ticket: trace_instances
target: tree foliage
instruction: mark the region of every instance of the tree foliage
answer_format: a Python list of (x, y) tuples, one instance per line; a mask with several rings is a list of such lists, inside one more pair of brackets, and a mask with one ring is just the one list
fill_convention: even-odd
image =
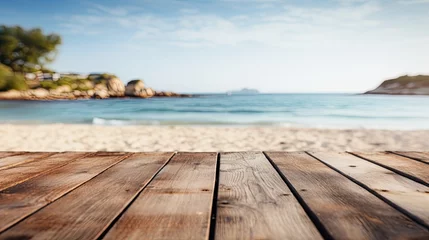
[(53, 61), (56, 55), (58, 46), (61, 44), (61, 37), (56, 34), (44, 34), (42, 30), (38, 28), (30, 29), (26, 30), (19, 26), (14, 26), (10, 27), (3, 25), (0, 28), (0, 63), (1, 63), (9, 67), (15, 72), (19, 72), (30, 71), (44, 66), (44, 65)]
[(22, 74), (14, 74), (10, 68), (4, 65), (0, 64), (0, 91), (4, 91), (13, 89), (18, 90), (24, 90), (28, 89), (28, 86)]

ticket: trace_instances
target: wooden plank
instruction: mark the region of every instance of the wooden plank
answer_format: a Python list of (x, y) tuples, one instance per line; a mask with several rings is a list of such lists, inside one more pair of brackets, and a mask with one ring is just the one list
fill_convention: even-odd
[(0, 233), (9, 227), (33, 213), (52, 202), (71, 191), (113, 165), (131, 154), (111, 155), (107, 155), (103, 153), (99, 153), (92, 156), (84, 157), (52, 171), (38, 176), (22, 183), (11, 187), (0, 192)]
[(401, 151), (395, 151), (393, 153), (407, 157), (421, 161), (427, 163), (429, 163), (429, 152), (421, 152), (407, 151), (409, 152)]
[(363, 184), (394, 204), (407, 211), (412, 218), (420, 222), (420, 221), (429, 228), (429, 187), (425, 186), (382, 167), (372, 163), (346, 153), (319, 152), (310, 154), (329, 165)]
[(376, 153), (369, 153), (353, 152), (352, 154), (363, 158), (370, 161), (378, 164), (390, 170), (402, 175), (410, 178), (414, 180), (427, 186), (429, 186), (429, 167), (427, 164), (404, 157), (389, 153), (380, 152)]
[(137, 153), (122, 161), (68, 194), (35, 213), (6, 231), (0, 235), (0, 239), (96, 239), (109, 225), (128, 205), (150, 180), (168, 160), (172, 154), (170, 153)]
[(43, 158), (53, 155), (55, 153), (41, 152), (27, 152), (29, 153), (25, 153), (18, 155), (13, 155), (4, 157), (0, 159), (0, 170), (12, 167), (21, 164), (31, 161), (37, 161)]
[(216, 175), (216, 153), (178, 153), (160, 173), (159, 173), (107, 234), (105, 239), (206, 239), (208, 238), (214, 186)]
[(286, 153), (266, 153), (275, 163), (300, 196), (305, 203), (315, 214), (333, 239), (424, 239), (429, 237), (429, 231), (413, 221), (366, 190), (307, 154), (303, 153)]
[(262, 153), (253, 152), (255, 153), (221, 153), (216, 228), (215, 239), (321, 239), (322, 237), (304, 210), (280, 176)]
[(85, 153), (79, 153), (67, 152), (65, 153), (58, 153), (42, 159), (35, 161), (26, 162), (22, 164), (1, 170), (0, 171), (1, 178), (0, 179), (0, 191), (17, 184), (37, 176), (53, 169), (63, 166), (80, 158), (89, 154)]
[[(0, 158), (8, 157), (9, 156), (21, 154), (26, 152), (18, 152), (4, 151), (0, 151)], [(0, 160), (1, 162), (1, 158)]]

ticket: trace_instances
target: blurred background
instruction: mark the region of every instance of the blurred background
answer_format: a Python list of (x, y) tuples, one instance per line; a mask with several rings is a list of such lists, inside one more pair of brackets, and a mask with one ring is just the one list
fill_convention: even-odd
[(323, 150), (428, 150), (429, 144), (425, 141), (429, 136), (429, 33), (426, 29), (429, 23), (429, 1), (382, 0), (272, 1), (237, 0), (197, 1), (162, 0), (88, 1), (15, 0), (3, 2), (0, 13), (0, 150), (48, 151), (168, 151)]

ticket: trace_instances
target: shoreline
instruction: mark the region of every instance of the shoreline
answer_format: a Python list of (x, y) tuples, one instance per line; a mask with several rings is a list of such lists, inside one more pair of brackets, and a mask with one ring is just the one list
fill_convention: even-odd
[(0, 92), (0, 101), (56, 101), (67, 101), (90, 100), (96, 100), (119, 99), (137, 99), (160, 98), (185, 98), (198, 97), (190, 94), (186, 94), (167, 92), (157, 92), (152, 96), (147, 96), (143, 97), (137, 96), (125, 96), (127, 95), (120, 96), (98, 95), (96, 93), (88, 94), (84, 92), (62, 94), (58, 94), (54, 93), (48, 91), (38, 95), (34, 93), (27, 93), (31, 91), (20, 91), (11, 90), (4, 92)]
[[(404, 132), (417, 131), (429, 131), (429, 128), (409, 128), (387, 127), (384, 124), (384, 128), (378, 127), (364, 127), (342, 126), (329, 124), (325, 125), (321, 124), (320, 126), (291, 123), (263, 122), (253, 123), (241, 123), (239, 122), (235, 123), (213, 122), (189, 122), (185, 121), (181, 122), (172, 121), (160, 122), (157, 120), (142, 120), (142, 122), (137, 122), (140, 120), (109, 119), (95, 118), (96, 120), (77, 122), (51, 122), (32, 120), (25, 121), (19, 120), (0, 121), (0, 128), (5, 125), (28, 126), (53, 125), (64, 126), (73, 126), (100, 127), (113, 128), (118, 127), (139, 128), (152, 127), (169, 128), (174, 127), (197, 128), (236, 128), (240, 129), (247, 128), (276, 128), (302, 130), (328, 130), (351, 131), (400, 131)], [(97, 119), (104, 121), (103, 123), (97, 123)]]
[(429, 130), (392, 130), (370, 129), (338, 129), (316, 128), (305, 128), (270, 126), (167, 126), (145, 125), (123, 126), (111, 126), (80, 124), (9, 124), (1, 123), (0, 128), (0, 151), (128, 151), (132, 152), (147, 151), (188, 151), (192, 152), (200, 151), (319, 151), (427, 151), (429, 147)]
[[(53, 125), (63, 126), (77, 126), (96, 127), (96, 126), (109, 128), (124, 127), (142, 128), (149, 127), (171, 128), (172, 127), (199, 128), (236, 128), (240, 129), (247, 128), (279, 128), (284, 129), (307, 130), (328, 130), (351, 131), (400, 131), (404, 132), (417, 131), (429, 131), (429, 128), (403, 128), (387, 127), (383, 128), (375, 127), (343, 127), (327, 125), (313, 126), (315, 125), (303, 125), (288, 123), (254, 123), (256, 124), (246, 123), (195, 123), (177, 122), (159, 123), (156, 121), (151, 121), (155, 123), (143, 123), (139, 124), (129, 123), (117, 123), (119, 124), (108, 123), (104, 124), (85, 121), (83, 122), (53, 122), (33, 121), (35, 120), (16, 122), (14, 119), (9, 121), (0, 121), (0, 127), (5, 125), (28, 126)], [(129, 121), (127, 120), (121, 120), (114, 119), (106, 121)]]

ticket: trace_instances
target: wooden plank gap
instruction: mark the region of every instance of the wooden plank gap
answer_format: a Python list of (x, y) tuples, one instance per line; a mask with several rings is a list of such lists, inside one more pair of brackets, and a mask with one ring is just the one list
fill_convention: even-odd
[(299, 192), (299, 194), (318, 217), (332, 237), (336, 239), (398, 239), (402, 238), (413, 239), (426, 239), (429, 235), (429, 231), (389, 205), (339, 173), (319, 161), (310, 155), (304, 152), (296, 152), (292, 153), (280, 152), (267, 152), (267, 154)]
[(161, 239), (208, 239), (208, 232), (211, 215), (211, 207), (213, 195), (213, 188), (215, 180), (216, 160), (217, 153), (213, 152), (208, 153), (194, 152), (178, 152), (171, 160), (156, 176), (109, 231), (103, 239), (143, 239)]
[[(345, 177), (351, 181), (369, 192), (384, 202), (414, 221), (420, 225), (428, 230), (429, 230), (429, 225), (425, 223), (425, 221), (417, 216), (413, 214), (405, 209), (394, 203), (392, 201), (381, 195), (363, 183), (348, 175), (331, 165), (320, 159), (316, 156), (309, 152), (305, 152), (309, 155), (328, 167)], [(349, 154), (355, 156), (355, 155), (348, 153)]]
[(319, 231), (280, 175), (266, 157), (263, 152), (257, 151), (253, 152), (230, 152), (221, 154), (220, 166), (218, 206), (216, 229), (216, 239), (322, 239), (324, 238)]
[[(117, 159), (113, 163), (109, 165), (101, 171), (97, 173), (93, 176), (82, 182), (70, 188), (65, 192), (62, 195), (50, 197), (46, 197), (42, 200), (35, 200), (28, 196), (24, 199), (20, 199), (12, 203), (15, 205), (22, 205), (22, 207), (17, 209), (20, 211), (24, 211), (28, 210), (28, 212), (22, 214), (22, 216), (16, 215), (18, 214), (16, 209), (11, 209), (13, 210), (9, 212), (7, 208), (0, 213), (0, 234), (4, 232), (23, 221), (27, 218), (31, 216), (56, 201), (60, 199), (79, 187), (88, 182), (109, 169), (117, 164), (133, 155), (133, 153), (129, 153)], [(10, 191), (11, 192), (20, 191), (20, 189), (24, 189), (28, 188), (24, 185), (35, 186), (44, 178), (49, 177), (51, 173), (55, 173), (55, 169), (54, 171), (41, 175), (30, 180), (26, 182), (21, 183), (0, 192), (0, 206), (7, 207), (9, 197), (2, 197), (2, 194), (11, 195)], [(91, 153), (86, 156), (79, 158), (74, 162), (64, 166), (57, 169), (56, 170), (61, 170), (61, 168), (66, 168), (74, 164), (80, 165), (84, 165), (86, 163), (79, 163), (79, 160), (84, 161), (86, 158), (95, 157), (98, 155), (95, 153)], [(38, 196), (42, 199), (40, 196), (41, 192), (39, 189), (36, 194), (32, 195), (32, 197)], [(36, 206), (30, 204), (33, 200)], [(9, 213), (13, 213), (15, 215), (10, 216)], [(35, 207), (35, 210), (30, 209)], [(43, 203), (44, 200), (47, 203)]]
[(0, 239), (96, 239), (106, 228), (119, 213), (121, 213), (126, 205), (134, 195), (138, 192), (165, 163), (170, 157), (172, 153), (137, 153), (122, 161), (83, 185), (70, 193), (29, 217), (0, 235)]
[(0, 162), (2, 158), (11, 156), (15, 156), (27, 153), (28, 152), (24, 152), (8, 151), (0, 151)]
[(53, 155), (57, 153), (41, 152), (28, 152), (24, 154), (19, 154), (7, 156), (0, 159), (0, 170), (2, 170), (16, 166), (30, 162), (31, 162), (39, 160), (53, 156)]
[(171, 160), (176, 154), (176, 152), (173, 152), (171, 156), (169, 158), (152, 176), (142, 188), (138, 190), (134, 196), (130, 199), (128, 203), (125, 204), (124, 208), (120, 210), (116, 217), (112, 219), (112, 221), (108, 224), (106, 226), (101, 232), (95, 239), (99, 240), (103, 239), (110, 230), (123, 215), (130, 207), (144, 190), (153, 180), (158, 174)]
[(391, 151), (387, 151), (385, 152), (389, 153), (404, 157), (421, 162), (425, 164), (428, 164), (429, 166), (429, 160), (420, 159), (420, 158), (414, 155), (417, 153), (413, 152), (403, 152)]
[(217, 207), (217, 203), (219, 186), (219, 182), (220, 164), (220, 154), (218, 151), (216, 158), (216, 169), (213, 194), (212, 206), (210, 219), (209, 223), (210, 225), (208, 229), (209, 233), (208, 234), (208, 239), (210, 240), (214, 240), (215, 238), (216, 227)]
[(317, 216), (306, 203), (295, 188), (274, 162), (265, 151), (263, 153), (264, 155), (277, 172), (289, 188), (294, 196), (302, 207), (321, 235), (325, 240), (329, 240), (334, 239), (331, 234), (330, 234)]
[(360, 155), (353, 152), (348, 152), (347, 150), (347, 153), (360, 158), (387, 169), (412, 180), (422, 184), (426, 186), (429, 186), (429, 183), (417, 177), (407, 173), (394, 168), (378, 162), (370, 159), (366, 157)]
[[(53, 171), (58, 168), (66, 165), (81, 158), (90, 156), (96, 153), (80, 153), (65, 152), (61, 153), (56, 153), (42, 159), (38, 162), (32, 161), (21, 164), (5, 169), (1, 170), (2, 175), (8, 176), (4, 178), (0, 178), (0, 191), (4, 190), (33, 178)], [(65, 155), (73, 155), (69, 158), (61, 157)]]

